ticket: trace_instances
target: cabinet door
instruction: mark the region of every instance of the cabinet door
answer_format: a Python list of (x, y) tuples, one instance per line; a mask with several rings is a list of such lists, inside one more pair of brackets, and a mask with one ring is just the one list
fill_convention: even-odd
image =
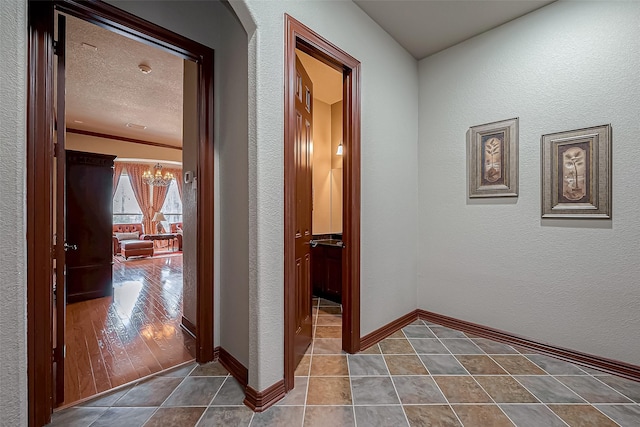
[(324, 251), (324, 247), (318, 246), (311, 249), (311, 266), (312, 288), (314, 296), (323, 296), (326, 282), (326, 265)]
[(326, 263), (327, 277), (325, 289), (325, 294), (327, 298), (335, 302), (341, 303), (342, 279), (342, 248), (338, 247), (326, 247)]

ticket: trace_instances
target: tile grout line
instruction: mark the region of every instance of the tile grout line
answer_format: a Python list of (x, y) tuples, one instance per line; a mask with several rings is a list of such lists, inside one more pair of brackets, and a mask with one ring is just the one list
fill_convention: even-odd
[[(389, 374), (388, 378), (389, 378), (391, 382), (397, 397), (398, 401), (406, 422), (408, 426), (412, 425), (409, 422), (408, 418), (398, 392), (394, 381), (389, 368), (383, 353), (382, 355), (382, 359)], [(411, 344), (407, 339), (407, 341), (411, 346)], [(416, 350), (411, 347), (414, 351)], [(382, 352), (382, 347), (381, 350)]]
[[(490, 360), (506, 372), (507, 375), (503, 375), (503, 376), (512, 378), (518, 384), (524, 388), (529, 394), (554, 415), (561, 420), (564, 424), (568, 426), (567, 422), (566, 422), (557, 414), (553, 410), (547, 406), (547, 404), (540, 399), (533, 393), (528, 390), (524, 385), (517, 381), (517, 379), (505, 368), (489, 354), (485, 354), (488, 356)], [(496, 403), (496, 404), (507, 417), (511, 421), (513, 422), (509, 416), (500, 405)], [(474, 379), (487, 394), (488, 394), (482, 385), (474, 378)], [(525, 359), (535, 364), (535, 363), (527, 358), (523, 355)], [(504, 402), (502, 404), (508, 404), (510, 403)], [(489, 395), (493, 401), (493, 397)], [(524, 401), (520, 403), (525, 403)], [(545, 372), (542, 368), (540, 368)], [(582, 398), (581, 396), (578, 397)]]
[[(621, 425), (618, 423), (582, 396), (562, 382), (557, 379), (555, 375), (551, 374), (541, 366), (540, 366), (524, 354), (519, 354), (543, 371), (547, 375), (540, 376), (550, 378), (558, 382), (563, 387), (568, 390), (579, 398), (583, 400), (584, 403), (574, 402), (542, 402), (531, 390), (527, 388), (525, 384), (521, 383), (516, 376), (507, 371), (509, 375), (538, 400), (553, 413), (556, 413), (548, 406), (553, 404), (566, 406), (575, 405), (579, 405), (583, 406), (586, 405), (591, 407), (619, 426)], [(586, 374), (584, 375), (577, 374), (573, 375), (564, 375), (567, 376), (572, 376), (583, 377), (587, 376), (592, 377), (598, 380), (595, 376), (577, 367)], [(504, 369), (500, 363), (496, 361), (489, 355), (493, 361)], [(562, 361), (562, 362), (569, 363), (574, 366), (578, 367), (571, 362)], [(534, 375), (521, 375), (524, 376), (536, 376)], [(559, 415), (555, 414), (560, 418)]]
[[(570, 376), (568, 375), (550, 375), (550, 376), (584, 400), (590, 406), (599, 412), (619, 426), (620, 424), (598, 408), (594, 403), (600, 403), (604, 405), (612, 405), (610, 406), (625, 404), (629, 404), (629, 402), (624, 403), (616, 402), (596, 402), (592, 403), (588, 401), (583, 397), (575, 391), (562, 382), (555, 378), (557, 376)], [(597, 378), (597, 377), (585, 371), (587, 375), (571, 375), (581, 377), (588, 376), (593, 378), (616, 392), (626, 398), (630, 400), (635, 406), (639, 404), (620, 392)]]
[(351, 406), (353, 417), (354, 423), (354, 427), (357, 427), (357, 421), (356, 417), (354, 397), (353, 388), (350, 369), (349, 359), (351, 355), (347, 354), (346, 356), (347, 360), (347, 364), (349, 383), (350, 387), (351, 401)]
[[(169, 398), (182, 383), (197, 366), (193, 366), (192, 368), (183, 378), (176, 386), (170, 395), (159, 405), (155, 407), (153, 411), (147, 419), (143, 424), (143, 426), (147, 424), (150, 419), (157, 413), (161, 406), (164, 401)], [(141, 383), (138, 382), (119, 398), (113, 403), (116, 403), (137, 386)], [(113, 404), (106, 409), (108, 410), (112, 408), (119, 408)], [(162, 378), (164, 377), (157, 376), (153, 378)], [(92, 424), (94, 424), (97, 419), (88, 426), (88, 427)], [(171, 376), (166, 378), (172, 378)]]
[[(177, 385), (167, 397), (162, 401), (160, 405), (158, 405), (158, 408), (162, 407), (162, 405), (170, 399), (176, 391), (186, 380), (190, 376), (185, 376)], [(193, 371), (194, 370), (190, 371), (193, 372)]]
[(601, 380), (595, 376), (592, 375), (588, 373), (586, 375), (594, 379), (609, 388), (622, 396), (626, 398), (631, 402), (638, 404), (640, 404), (640, 402), (638, 402), (634, 400), (630, 397), (618, 390)]
[[(214, 395), (211, 399), (209, 403), (205, 408), (205, 409), (194, 426), (197, 427), (210, 407), (212, 406), (213, 402), (231, 376), (228, 373), (227, 375)], [(216, 363), (220, 363), (218, 362), (213, 362)]]
[[(464, 427), (464, 423), (462, 421), (459, 417), (457, 413), (453, 408), (448, 398), (442, 390), (436, 380), (434, 379), (429, 370), (424, 363), (424, 362), (417, 352), (411, 341), (407, 338), (408, 341), (418, 356), (419, 359), (429, 374), (430, 377), (445, 400), (450, 410), (458, 421), (460, 425)], [(450, 351), (440, 340), (433, 332), (430, 328), (424, 321), (420, 319), (422, 321), (429, 332), (434, 335), (441, 345), (443, 345), (446, 350), (449, 351), (449, 355), (454, 357), (457, 362), (457, 360)], [(464, 366), (461, 365), (465, 370)]]
[[(455, 354), (454, 356), (463, 367), (469, 374), (472, 379), (482, 390), (491, 400), (496, 407), (504, 414), (506, 418), (516, 426), (518, 426), (505, 411), (476, 379), (460, 361)], [(486, 356), (500, 367), (505, 373), (509, 374), (507, 370), (505, 369), (491, 358), (484, 350), (476, 345), (483, 353), (478, 355), (484, 355)], [(548, 408), (546, 408), (550, 411), (566, 425), (567, 425), (563, 420), (552, 411)], [(536, 396), (533, 397), (537, 400), (540, 401)], [(467, 336), (467, 339), (471, 340), (471, 338)], [(463, 333), (465, 336), (467, 335)]]
[[(307, 373), (307, 384), (306, 384), (301, 425), (304, 426), (304, 422), (306, 415), (308, 393), (309, 389), (309, 385), (311, 377), (311, 372), (316, 335), (317, 320), (319, 313), (319, 305), (320, 301), (318, 299), (315, 316), (313, 314), (313, 307), (312, 310), (312, 323), (313, 331), (312, 338), (310, 346), (311, 350), (309, 354), (309, 367)], [(294, 373), (294, 388), (295, 386), (295, 371)], [(312, 299), (312, 307), (313, 305), (313, 297)]]

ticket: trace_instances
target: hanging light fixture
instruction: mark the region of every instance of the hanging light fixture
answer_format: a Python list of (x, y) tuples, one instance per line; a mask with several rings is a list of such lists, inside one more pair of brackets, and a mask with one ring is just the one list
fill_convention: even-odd
[(174, 178), (173, 174), (169, 172), (166, 172), (163, 177), (162, 170), (162, 165), (158, 162), (154, 167), (155, 172), (148, 170), (144, 172), (142, 178), (143, 182), (147, 184), (152, 186), (167, 187), (171, 182)]
[(342, 156), (343, 155), (343, 151), (344, 149), (342, 141), (340, 141), (339, 146), (338, 144), (336, 155)]

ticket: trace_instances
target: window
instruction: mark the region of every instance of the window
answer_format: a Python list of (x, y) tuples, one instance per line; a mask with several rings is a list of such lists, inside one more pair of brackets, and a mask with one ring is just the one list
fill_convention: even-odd
[(170, 182), (167, 193), (161, 212), (166, 216), (168, 223), (182, 222), (182, 202), (180, 197), (175, 179)]
[(142, 212), (135, 198), (129, 178), (129, 176), (123, 173), (120, 178), (113, 200), (113, 223), (142, 223)]

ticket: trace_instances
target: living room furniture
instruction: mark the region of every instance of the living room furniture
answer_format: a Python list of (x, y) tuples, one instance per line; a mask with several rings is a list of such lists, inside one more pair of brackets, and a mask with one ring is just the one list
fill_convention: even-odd
[(157, 234), (161, 234), (165, 231), (162, 222), (167, 220), (162, 212), (156, 212), (151, 220), (156, 223), (156, 232)]
[(154, 251), (153, 242), (148, 240), (126, 240), (121, 242), (121, 255), (126, 259), (133, 256), (154, 256)]
[(116, 156), (66, 150), (66, 214), (65, 218), (66, 242), (70, 249), (66, 253), (66, 278), (67, 304), (90, 299), (112, 295), (112, 212), (113, 180), (113, 161)]
[(134, 223), (132, 224), (113, 224), (112, 228), (113, 232), (113, 255), (120, 254), (127, 259), (131, 256), (153, 256), (154, 252), (154, 247), (153, 242), (145, 239), (146, 236), (143, 232), (143, 225), (140, 223)]
[(183, 229), (183, 223), (181, 222), (177, 222), (175, 223), (171, 223), (170, 226), (170, 233), (176, 234), (179, 248), (180, 251), (182, 251)]
[(173, 250), (175, 249), (174, 245), (174, 241), (177, 241), (178, 245), (178, 251), (182, 251), (181, 241), (182, 243), (181, 235), (177, 234), (169, 233), (162, 233), (158, 234), (148, 234), (144, 235), (144, 239), (151, 241), (162, 240), (166, 240)]

